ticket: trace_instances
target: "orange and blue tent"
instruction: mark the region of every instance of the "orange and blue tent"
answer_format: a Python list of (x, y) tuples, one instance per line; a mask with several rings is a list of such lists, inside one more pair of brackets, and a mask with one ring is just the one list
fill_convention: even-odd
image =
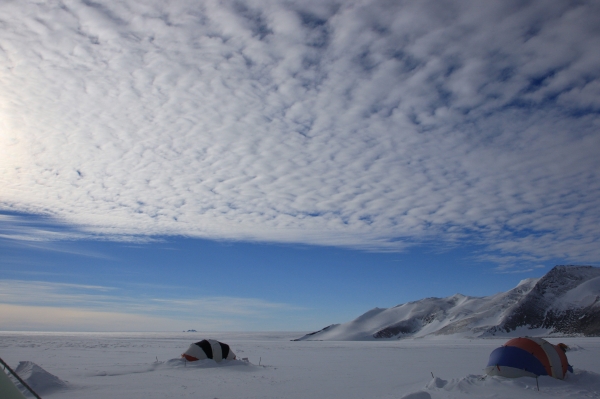
[(509, 340), (506, 344), (494, 350), (490, 355), (488, 364), (485, 370), (486, 374), (514, 378), (526, 376), (535, 377), (546, 375), (559, 379), (563, 379), (568, 371), (573, 372), (572, 366), (569, 365), (565, 352), (566, 352), (567, 346), (563, 344), (554, 345), (541, 338), (533, 337), (522, 337)]

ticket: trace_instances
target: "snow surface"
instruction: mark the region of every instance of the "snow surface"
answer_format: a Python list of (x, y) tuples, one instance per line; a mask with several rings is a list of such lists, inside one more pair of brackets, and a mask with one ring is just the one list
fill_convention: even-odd
[[(600, 398), (600, 338), (572, 338), (548, 339), (553, 343), (563, 342), (577, 350), (566, 353), (576, 372), (562, 381), (546, 377), (539, 377), (539, 393), (534, 378), (506, 379), (499, 377), (481, 377), (492, 350), (504, 343), (507, 339), (462, 339), (445, 337), (376, 341), (290, 341), (304, 333), (70, 333), (0, 332), (0, 356), (14, 369), (19, 365), (32, 376), (42, 376), (38, 389), (45, 392), (43, 399), (176, 398), (238, 399), (243, 398), (383, 398), (426, 399), (475, 398)], [(211, 360), (193, 363), (181, 361), (180, 356), (190, 344), (203, 338), (214, 338), (230, 344), (240, 360), (217, 363)], [(43, 387), (44, 381), (53, 387)], [(249, 362), (240, 359), (249, 357)]]
[(562, 308), (585, 307), (591, 306), (600, 300), (600, 277), (596, 277), (583, 283), (571, 290), (570, 290), (561, 298), (562, 302)]

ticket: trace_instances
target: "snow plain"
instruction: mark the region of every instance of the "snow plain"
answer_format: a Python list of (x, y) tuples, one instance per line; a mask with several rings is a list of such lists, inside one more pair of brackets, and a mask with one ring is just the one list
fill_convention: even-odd
[[(35, 364), (64, 383), (38, 375), (37, 391), (45, 399), (86, 399), (125, 398), (129, 399), (178, 398), (236, 399), (243, 398), (344, 398), (403, 398), (407, 399), (472, 398), (600, 398), (600, 338), (574, 338), (548, 339), (553, 343), (563, 342), (575, 349), (566, 353), (576, 372), (562, 381), (546, 377), (539, 377), (539, 392), (534, 378), (506, 379), (499, 377), (481, 377), (491, 351), (508, 339), (431, 338), (381, 341), (290, 341), (302, 336), (304, 332), (230, 333), (60, 333), (0, 332), (0, 356), (15, 370), (21, 361), (27, 370), (37, 370)], [(190, 344), (203, 338), (214, 338), (230, 344), (239, 359), (249, 357), (249, 362), (238, 360), (218, 364), (211, 360), (187, 364), (179, 359)]]

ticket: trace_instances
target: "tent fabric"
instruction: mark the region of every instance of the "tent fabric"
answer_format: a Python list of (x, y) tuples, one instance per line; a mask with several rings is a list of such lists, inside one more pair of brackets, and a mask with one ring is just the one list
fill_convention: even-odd
[(565, 354), (564, 345), (553, 345), (544, 339), (533, 337), (521, 337), (510, 340), (503, 346), (494, 350), (491, 354), (485, 372), (490, 375), (498, 375), (510, 378), (514, 378), (524, 376), (533, 376), (548, 375), (554, 378), (560, 379), (564, 379), (567, 370), (572, 371)]
[(2, 399), (26, 399), (26, 396), (18, 389), (14, 383), (0, 366), (0, 392)]
[[(496, 349), (491, 353), (488, 363), (488, 368), (491, 368), (488, 374), (499, 375), (508, 374), (506, 373), (515, 374), (515, 377), (522, 376), (518, 373), (526, 374), (533, 377), (541, 375), (548, 375), (542, 362), (529, 352), (520, 348), (509, 346), (504, 346)], [(503, 370), (508, 367), (516, 370)]]
[(234, 353), (227, 344), (211, 339), (204, 339), (191, 345), (182, 355), (187, 361), (194, 361), (206, 359), (212, 359), (218, 362), (225, 360), (232, 360), (236, 358)]

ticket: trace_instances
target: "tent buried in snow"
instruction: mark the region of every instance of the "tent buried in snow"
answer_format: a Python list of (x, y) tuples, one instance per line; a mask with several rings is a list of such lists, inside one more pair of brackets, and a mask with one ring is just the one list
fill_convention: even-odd
[(232, 360), (237, 359), (235, 355), (227, 344), (211, 339), (204, 339), (191, 345), (181, 356), (188, 361), (194, 361), (206, 359), (212, 359), (218, 362), (225, 360)]
[(553, 345), (544, 339), (533, 337), (522, 337), (509, 340), (505, 345), (494, 350), (490, 355), (488, 364), (485, 370), (486, 374), (514, 378), (527, 376), (535, 378), (542, 375), (546, 375), (563, 380), (567, 371), (573, 372), (572, 368), (569, 364), (565, 353), (568, 346), (563, 344)]

